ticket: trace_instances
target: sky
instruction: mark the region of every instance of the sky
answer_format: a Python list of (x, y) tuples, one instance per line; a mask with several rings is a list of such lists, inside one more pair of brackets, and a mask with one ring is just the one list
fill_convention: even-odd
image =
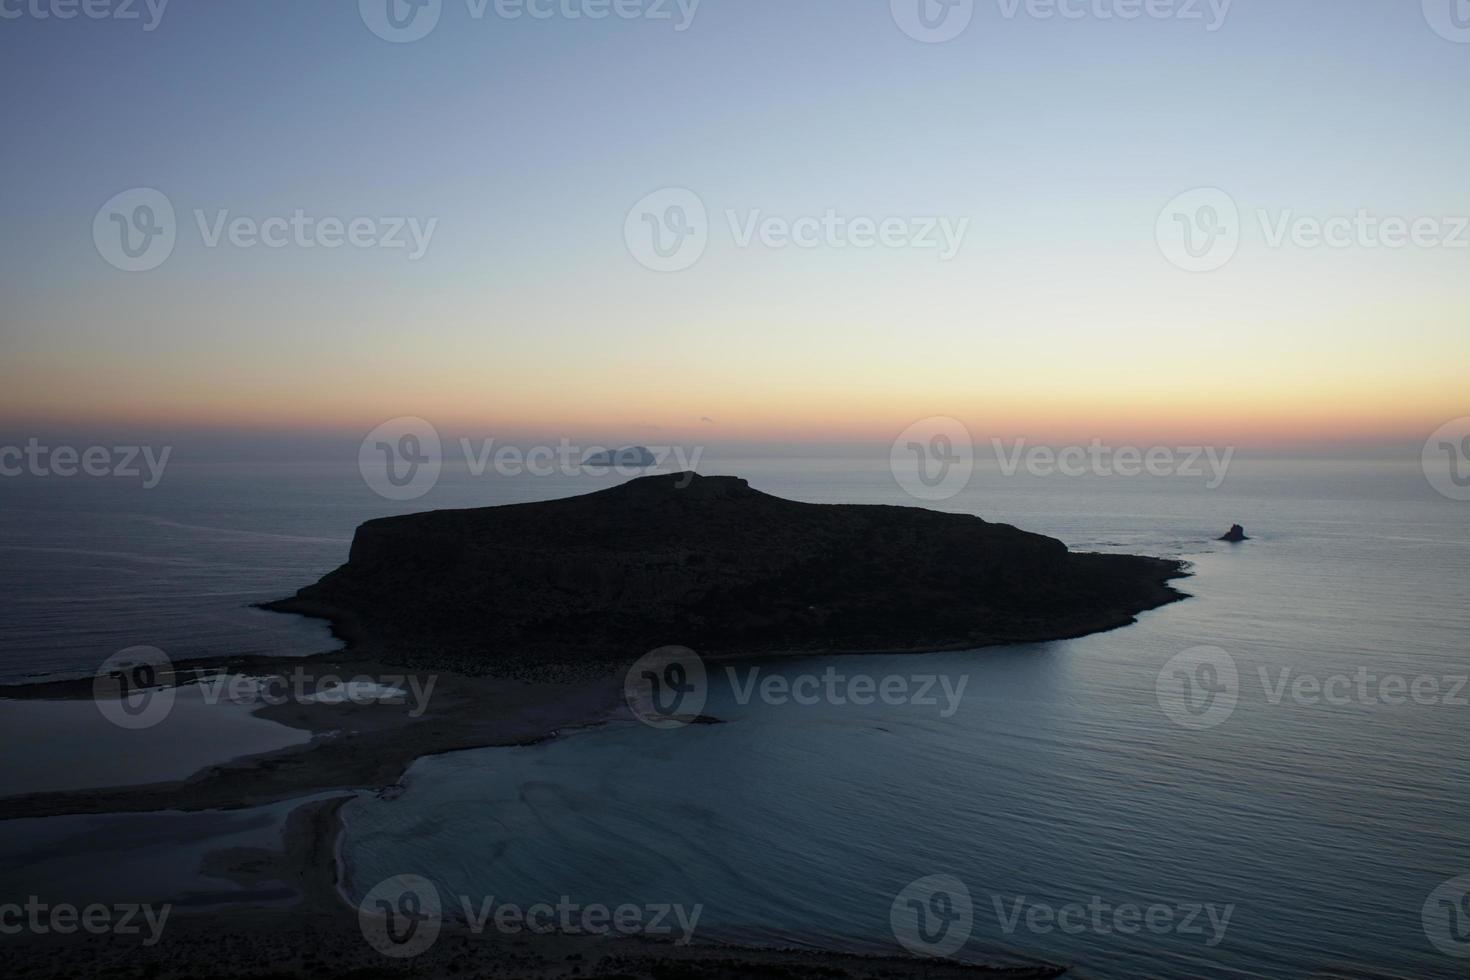
[[(103, 17), (58, 18), (68, 0), (0, 0), (0, 74), (7, 96), (0, 176), (0, 420), (8, 430), (162, 428), (296, 435), (365, 431), (400, 415), (502, 436), (636, 441), (641, 432), (778, 443), (885, 441), (926, 416), (958, 417), (980, 438), (1182, 440), (1312, 448), (1421, 441), (1442, 422), (1468, 413), (1464, 369), (1470, 355), (1470, 156), (1470, 3), (1443, 0), (1029, 0), (926, 0), (929, 29), (906, 0), (615, 0), (578, 0), (438, 0), (416, 13), (405, 0), (255, 0), (225, 3), (87, 0)], [(119, 249), (123, 231), (149, 243), (138, 272)], [(1312, 222), (1334, 226), (1342, 245), (1316, 243)], [(1398, 248), (1387, 218), (1419, 232)]]

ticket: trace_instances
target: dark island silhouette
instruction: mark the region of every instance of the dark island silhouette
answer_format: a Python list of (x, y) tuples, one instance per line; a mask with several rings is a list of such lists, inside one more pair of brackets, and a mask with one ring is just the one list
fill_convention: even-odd
[(583, 466), (599, 468), (625, 468), (644, 469), (656, 466), (658, 461), (652, 452), (644, 446), (628, 446), (615, 450), (606, 450), (589, 454), (583, 461)]
[(360, 649), (397, 662), (477, 672), (514, 661), (597, 662), (627, 659), (660, 646), (679, 643), (709, 655), (940, 650), (1069, 638), (1131, 624), (1138, 613), (1185, 597), (1167, 583), (1187, 573), (1179, 561), (1126, 555), (1072, 553), (1058, 540), (971, 516), (895, 506), (808, 504), (755, 491), (742, 479), (680, 473), (645, 477), (599, 492), (554, 501), (381, 518), (358, 527), (347, 563), (291, 597), (264, 607), (331, 620), (338, 634)]
[(1246, 534), (1243, 527), (1238, 524), (1234, 524), (1226, 533), (1217, 540), (1226, 542), (1237, 543), (1250, 540)]

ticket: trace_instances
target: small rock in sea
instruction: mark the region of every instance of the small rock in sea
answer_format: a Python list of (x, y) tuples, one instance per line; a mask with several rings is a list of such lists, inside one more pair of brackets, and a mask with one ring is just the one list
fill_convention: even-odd
[(1241, 525), (1235, 523), (1226, 534), (1222, 536), (1219, 540), (1234, 543), (1249, 540)]

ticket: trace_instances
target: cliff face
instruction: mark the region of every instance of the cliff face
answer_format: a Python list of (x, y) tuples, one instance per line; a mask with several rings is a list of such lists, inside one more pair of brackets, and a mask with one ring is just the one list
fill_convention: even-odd
[(1136, 613), (1183, 597), (1165, 583), (1183, 574), (1178, 562), (1128, 556), (1071, 554), (1060, 541), (972, 517), (901, 507), (803, 504), (759, 493), (737, 478), (676, 474), (638, 479), (606, 491), (550, 502), (421, 514), (370, 521), (358, 528), (347, 564), (271, 608), (333, 618), (351, 640), (376, 651), (417, 660), (576, 659), (621, 659), (672, 643), (710, 654), (931, 649), (1069, 637), (1127, 624)]

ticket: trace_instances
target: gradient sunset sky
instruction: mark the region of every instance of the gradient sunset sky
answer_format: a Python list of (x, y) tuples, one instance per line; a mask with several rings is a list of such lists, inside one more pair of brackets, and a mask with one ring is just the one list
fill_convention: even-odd
[[(1240, 445), (1418, 442), (1444, 421), (1468, 412), (1470, 248), (1270, 248), (1255, 215), (1470, 216), (1470, 45), (1437, 34), (1418, 0), (1237, 0), (1214, 32), (1206, 20), (1007, 17), (1000, 0), (978, 0), (970, 28), (944, 44), (919, 43), (898, 28), (888, 0), (704, 0), (687, 31), (661, 20), (504, 19), (446, 0), (438, 28), (417, 43), (391, 44), (367, 29), (355, 0), (173, 1), (153, 32), (133, 20), (0, 19), (0, 73), (8, 93), (0, 174), (6, 233), (0, 239), (0, 414), (10, 427), (126, 425), (363, 432), (396, 415), (424, 416), (446, 430), (633, 440), (645, 426), (741, 441), (885, 440), (926, 415), (958, 416), (980, 437), (1228, 440)], [(267, 218), (303, 209), (310, 216), (438, 218), (429, 251), (205, 248), (193, 211)], [(820, 215), (830, 208), (845, 216), (970, 219), (962, 250), (946, 263), (931, 250), (738, 247), (725, 214)], [(1239, 254), (1220, 271), (1190, 274), (1169, 264), (1155, 239), (1155, 222), (1170, 199), (1200, 186), (1227, 190), (1244, 219)], [(162, 190), (179, 212), (177, 250), (157, 270), (130, 274), (109, 266), (92, 242), (93, 217), (110, 197), (135, 186)], [(642, 197), (666, 187), (690, 188), (709, 206), (710, 247), (689, 270), (648, 271), (624, 243), (624, 218)]]

